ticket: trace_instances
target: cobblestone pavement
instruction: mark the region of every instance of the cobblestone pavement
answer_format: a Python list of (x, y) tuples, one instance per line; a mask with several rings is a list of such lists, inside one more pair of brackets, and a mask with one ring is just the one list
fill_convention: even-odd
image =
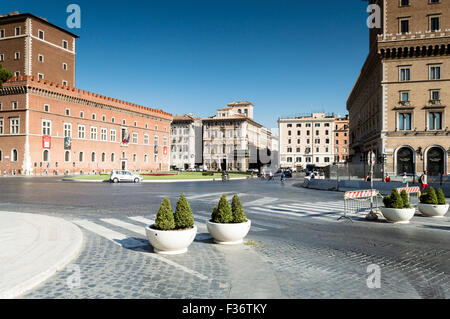
[[(342, 194), (294, 188), (291, 181), (283, 185), (258, 181), (237, 181), (230, 183), (188, 183), (181, 185), (93, 185), (62, 183), (56, 180), (48, 180), (28, 198), (19, 193), (37, 186), (35, 180), (13, 179), (0, 185), (0, 210), (42, 213), (59, 216), (71, 221), (79, 221), (85, 238), (84, 248), (80, 256), (64, 270), (23, 297), (28, 298), (196, 298), (204, 299), (233, 298), (450, 298), (450, 226), (448, 217), (438, 220), (416, 216), (410, 225), (392, 225), (382, 221), (374, 223), (365, 221), (359, 216), (354, 216), (354, 222), (336, 221), (343, 211)], [(176, 256), (162, 256), (155, 254), (145, 238), (142, 220), (153, 219), (163, 197), (168, 195), (174, 206), (181, 191), (185, 193), (191, 205), (199, 231), (187, 254)], [(246, 239), (246, 245), (226, 247), (213, 244), (205, 225), (211, 211), (222, 193), (240, 195), (248, 216), (252, 221), (252, 229)], [(381, 272), (381, 288), (369, 290), (367, 283), (369, 276), (368, 265), (377, 264)], [(108, 240), (108, 232), (122, 235), (123, 241)], [(79, 266), (80, 286), (75, 279), (78, 273)], [(96, 225), (90, 230), (86, 229), (86, 225)]]

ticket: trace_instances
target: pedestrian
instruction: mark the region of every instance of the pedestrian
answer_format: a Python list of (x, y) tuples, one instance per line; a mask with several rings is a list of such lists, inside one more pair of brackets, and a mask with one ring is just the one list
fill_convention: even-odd
[(285, 174), (286, 173), (282, 172), (281, 177), (281, 182), (284, 182), (285, 180)]
[(371, 180), (371, 179), (370, 175), (367, 175), (365, 179), (366, 182), (370, 182)]
[(385, 178), (385, 182), (388, 183), (390, 182), (390, 177), (388, 173), (387, 173)]
[(408, 179), (407, 174), (405, 171), (404, 174), (402, 178), (402, 183), (404, 184), (404, 188), (405, 187), (409, 186), (407, 185)]
[(422, 175), (421, 175), (420, 179), (421, 189), (422, 191), (426, 189), (429, 185), (428, 186), (427, 176), (427, 172), (426, 169)]

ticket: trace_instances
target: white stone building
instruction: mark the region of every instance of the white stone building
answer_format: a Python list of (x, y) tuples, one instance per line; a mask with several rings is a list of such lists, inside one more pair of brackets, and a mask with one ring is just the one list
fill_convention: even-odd
[(171, 142), (170, 169), (185, 169), (196, 168), (201, 165), (203, 161), (202, 156), (202, 119), (191, 115), (184, 115), (182, 116), (175, 116), (171, 125)]

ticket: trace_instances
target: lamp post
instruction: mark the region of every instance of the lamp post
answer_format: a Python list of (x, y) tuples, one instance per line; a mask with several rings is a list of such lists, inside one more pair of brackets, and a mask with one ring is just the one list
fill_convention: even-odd
[(370, 193), (371, 191), (370, 198), (370, 212), (367, 214), (366, 219), (369, 220), (377, 220), (378, 218), (377, 214), (373, 211), (373, 202), (374, 204), (373, 197), (373, 192), (374, 194), (373, 185), (373, 171), (375, 158), (375, 154), (371, 148), (368, 154), (368, 161), (371, 186)]

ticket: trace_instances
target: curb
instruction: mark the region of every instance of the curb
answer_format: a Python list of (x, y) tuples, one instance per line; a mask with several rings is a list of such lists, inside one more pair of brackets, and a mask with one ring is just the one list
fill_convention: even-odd
[[(25, 276), (24, 281), (15, 284), (3, 291), (0, 291), (0, 299), (8, 299), (19, 298), (44, 282), (57, 273), (61, 271), (69, 264), (79, 256), (84, 244), (83, 234), (79, 227), (72, 223), (58, 217), (54, 217), (50, 216), (24, 213), (4, 212), (2, 210), (1, 214), (13, 214), (20, 215), (26, 221), (27, 219), (35, 221), (39, 218), (43, 219), (42, 223), (46, 226), (38, 225), (35, 227), (40, 229), (40, 230), (51, 223), (57, 223), (52, 227), (59, 226), (59, 227), (55, 232), (54, 228), (48, 229), (50, 233), (57, 236), (56, 241), (60, 241), (62, 233), (66, 234), (70, 232), (70, 245), (62, 247), (58, 247), (59, 250), (64, 250), (64, 256), (42, 270), (28, 278)], [(42, 262), (39, 258), (35, 258), (36, 263)], [(68, 238), (65, 238), (64, 243), (69, 242)], [(45, 234), (39, 233), (39, 238)], [(36, 249), (34, 246), (29, 249)], [(47, 238), (47, 242), (51, 240)], [(2, 274), (5, 279), (5, 274)]]
[[(219, 178), (215, 179), (192, 179), (170, 180), (145, 180), (141, 182), (143, 183), (172, 183), (193, 182), (216, 182), (223, 181)], [(109, 183), (109, 181), (105, 180), (91, 180), (71, 179), (63, 179), (60, 181), (67, 182), (89, 183)], [(249, 179), (246, 177), (240, 177), (236, 178), (230, 178), (229, 182), (230, 181), (239, 180), (244, 180)]]

